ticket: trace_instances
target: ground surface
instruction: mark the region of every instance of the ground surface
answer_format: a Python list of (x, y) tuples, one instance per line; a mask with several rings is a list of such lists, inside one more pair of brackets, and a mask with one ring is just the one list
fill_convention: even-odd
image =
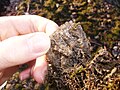
[[(65, 86), (64, 87), (62, 88), (56, 85), (58, 85), (59, 85), (59, 83), (57, 84), (57, 78), (53, 77), (52, 78), (53, 82), (47, 82), (43, 85), (41, 86), (34, 81), (33, 79), (29, 79), (22, 82), (19, 80), (18, 76), (19, 72), (16, 73), (8, 82), (7, 87), (6, 85), (6, 90), (39, 90), (40, 88), (44, 90), (65, 90), (64, 88), (68, 88), (66, 90), (76, 90), (82, 89), (93, 90), (119, 90), (120, 88), (120, 16), (119, 3), (115, 4), (115, 3), (120, 0), (115, 0), (112, 6), (111, 2), (114, 0), (46, 0), (47, 1), (41, 0), (21, 0), (19, 3), (19, 0), (0, 0), (1, 1), (0, 6), (0, 15), (3, 16), (7, 15), (12, 16), (10, 15), (15, 15), (34, 14), (39, 15), (45, 17), (54, 21), (59, 25), (61, 25), (68, 21), (80, 22), (81, 26), (82, 26), (84, 31), (86, 34), (87, 38), (91, 44), (90, 47), (91, 56), (89, 60), (89, 65), (88, 63), (84, 65), (82, 64), (78, 65), (78, 67), (74, 67), (74, 69), (71, 69), (69, 74), (67, 73), (69, 79), (65, 79), (64, 83), (60, 82), (60, 84), (61, 85)], [(51, 80), (50, 76), (47, 81)], [(105, 2), (105, 1), (109, 1), (109, 3)], [(72, 82), (73, 88), (71, 85)]]

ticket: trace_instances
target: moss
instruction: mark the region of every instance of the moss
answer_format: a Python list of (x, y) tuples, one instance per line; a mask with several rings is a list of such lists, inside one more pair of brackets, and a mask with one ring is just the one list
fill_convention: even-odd
[(70, 78), (76, 77), (75, 76), (75, 75), (84, 71), (85, 71), (85, 67), (84, 69), (82, 65), (78, 67), (77, 67), (74, 73), (73, 71), (72, 74), (71, 73)]
[(112, 90), (119, 90), (120, 86), (119, 85), (120, 78), (115, 78), (117, 79), (110, 81), (112, 82), (107, 83), (109, 84), (103, 88), (103, 90), (107, 90), (105, 89)]
[[(89, 39), (91, 43), (92, 53), (92, 57), (90, 61), (97, 55), (98, 55), (98, 51), (100, 50), (100, 47), (106, 46), (109, 51), (110, 51), (111, 55), (112, 55), (113, 46), (120, 40), (120, 10), (114, 6), (107, 3), (102, 0), (90, 0), (89, 4), (87, 1), (89, 0), (29, 0), (21, 0), (21, 1), (16, 12), (15, 11), (15, 15), (22, 15), (26, 13), (27, 12), (30, 14), (34, 14), (39, 15), (45, 17), (54, 21), (59, 25), (71, 20), (76, 22), (80, 22)], [(96, 89), (103, 90), (116, 90), (120, 88), (119, 84), (120, 82), (120, 75), (116, 73), (109, 77), (108, 80), (103, 80), (103, 77), (108, 74), (110, 73), (108, 72), (102, 71), (105, 73), (101, 75), (100, 73), (101, 73), (100, 69), (98, 67), (99, 65), (102, 69), (105, 63), (102, 63), (104, 62), (98, 64), (97, 68), (95, 68), (95, 66), (92, 68), (91, 69), (84, 65), (76, 68), (69, 74), (71, 78), (70, 80), (79, 79), (81, 87), (78, 89), (98, 90)], [(16, 87), (17, 88), (21, 88), (20, 87), (24, 90), (27, 89), (23, 86), (25, 85), (29, 86), (31, 88), (35, 88), (33, 87), (36, 83), (33, 79), (32, 81), (29, 79), (25, 81), (21, 82), (20, 82), (18, 78), (18, 74), (17, 72), (16, 76), (13, 76), (8, 83), (16, 83), (16, 85), (17, 86), (13, 85), (11, 90)], [(54, 82), (52, 84), (50, 83), (46, 84), (48, 85), (42, 86), (46, 87), (46, 90), (56, 90), (56, 84), (55, 87), (50, 87)], [(115, 57), (108, 56), (106, 61), (110, 59), (111, 61), (114, 60)], [(112, 62), (108, 62), (108, 67), (112, 67)], [(104, 58), (107, 58), (103, 55), (101, 55), (102, 60), (104, 60)], [(66, 83), (68, 84), (72, 82), (73, 81), (70, 81)], [(39, 85), (34, 87), (39, 88), (40, 88)], [(30, 86), (26, 84), (30, 82)], [(33, 82), (32, 86), (31, 87), (31, 82)], [(82, 84), (85, 82), (87, 84)], [(69, 87), (64, 87), (67, 88)]]
[(111, 31), (112, 31), (112, 33), (118, 36), (120, 35), (120, 21), (117, 20), (115, 23), (115, 27), (113, 27)]
[(92, 23), (90, 22), (81, 22), (81, 24), (85, 32), (87, 32), (87, 33), (91, 31), (88, 31), (92, 25)]

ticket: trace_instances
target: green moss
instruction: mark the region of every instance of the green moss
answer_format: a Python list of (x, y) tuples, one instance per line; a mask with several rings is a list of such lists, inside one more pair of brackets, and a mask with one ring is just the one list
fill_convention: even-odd
[(70, 78), (72, 78), (77, 74), (82, 72), (85, 71), (85, 67), (84, 69), (82, 65), (77, 68), (76, 69), (70, 76)]
[(20, 84), (16, 84), (15, 87), (15, 89), (21, 89), (22, 85)]
[(83, 26), (84, 31), (89, 32), (88, 30), (89, 30), (92, 25), (92, 23), (90, 22), (81, 22), (82, 28)]
[(111, 31), (112, 31), (112, 33), (116, 35), (120, 35), (120, 21), (117, 20), (115, 23), (115, 27), (113, 27)]
[[(90, 39), (93, 44), (92, 58), (93, 57), (97, 54), (97, 53), (100, 47), (103, 46), (107, 46), (110, 51), (111, 49), (117, 40), (118, 41), (120, 38), (120, 10), (111, 5), (109, 5), (103, 2), (103, 0), (90, 0), (92, 2), (88, 3), (87, 1), (89, 0), (34, 0), (36, 1), (34, 2), (27, 0), (22, 0), (19, 5), (17, 10), (16, 15), (23, 15), (28, 9), (28, 13), (33, 14), (34, 14), (45, 17), (54, 21), (59, 25), (60, 25), (68, 21), (72, 20), (76, 22), (80, 22), (83, 28), (87, 35)], [(71, 73), (70, 78), (73, 79), (79, 72), (80, 78), (80, 80), (82, 76), (81, 73), (85, 72), (86, 77), (86, 86), (85, 88), (93, 90), (93, 89), (96, 90), (99, 88), (101, 89), (99, 90), (116, 90), (120, 88), (119, 84), (120, 82), (120, 76), (116, 75), (110, 76), (112, 77), (108, 80), (101, 82), (98, 81), (97, 85), (96, 85), (95, 80), (97, 80), (96, 77), (98, 75), (94, 75), (87, 71), (87, 69), (82, 66), (78, 67), (80, 68), (75, 68), (74, 72)], [(19, 79), (14, 79), (17, 78), (18, 78), (18, 72), (16, 75), (11, 78), (11, 80), (16, 81), (15, 83), (18, 83), (26, 84), (26, 81), (20, 82)], [(17, 84), (15, 84), (17, 85), (12, 87), (14, 88), (19, 88), (24, 86)], [(46, 90), (50, 90), (50, 88), (50, 83), (46, 85)], [(22, 88), (22, 90), (26, 90), (23, 88)], [(45, 2), (40, 2), (40, 1), (44, 1)], [(113, 59), (112, 57), (111, 61)], [(97, 87), (98, 84), (99, 87)], [(51, 90), (55, 90), (53, 89), (51, 89)], [(99, 75), (98, 76), (101, 78)], [(29, 8), (28, 6), (29, 4)]]
[(117, 78), (111, 81), (108, 81), (107, 87), (106, 85), (103, 89), (103, 90), (107, 90), (105, 89), (110, 90), (119, 90), (120, 86), (119, 85), (120, 78)]

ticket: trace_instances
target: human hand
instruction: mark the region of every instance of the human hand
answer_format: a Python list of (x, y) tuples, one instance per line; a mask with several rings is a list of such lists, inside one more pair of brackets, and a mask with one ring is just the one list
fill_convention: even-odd
[(25, 15), (21, 16), (14, 16), (4, 17), (0, 17), (0, 84), (4, 82), (6, 80), (14, 73), (18, 70), (20, 64), (21, 65), (26, 63), (30, 66), (25, 70), (21, 72), (19, 76), (21, 80), (23, 80), (31, 76), (29, 75), (33, 75), (32, 76), (38, 83), (42, 83), (44, 81), (45, 73), (47, 69), (47, 65), (45, 53), (49, 50), (50, 46), (50, 42), (49, 35), (50, 35), (58, 28), (57, 24), (56, 24), (52, 21), (39, 16), (33, 15)]

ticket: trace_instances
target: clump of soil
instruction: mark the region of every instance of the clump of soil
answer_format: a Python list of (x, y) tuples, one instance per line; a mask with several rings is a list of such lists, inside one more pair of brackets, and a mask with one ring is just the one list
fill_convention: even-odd
[(81, 26), (80, 23), (73, 23), (72, 21), (70, 22), (66, 22), (65, 24), (61, 25), (59, 29), (51, 36), (51, 47), (47, 54), (49, 64), (48, 71), (48, 75), (46, 81), (49, 87), (49, 90), (66, 90), (79, 88), (83, 87), (84, 83), (83, 81), (82, 81), (85, 76), (81, 75), (84, 74), (84, 69), (83, 69), (90, 60), (91, 53), (90, 52), (90, 43), (86, 36), (86, 35)]
[[(45, 85), (48, 90), (79, 90), (86, 89), (88, 90), (95, 89), (105, 90), (109, 88), (110, 89), (116, 90), (120, 89), (120, 76), (119, 78), (120, 72), (120, 48), (119, 41), (113, 49), (113, 53), (111, 53), (104, 47), (105, 48), (100, 47), (93, 57), (91, 57), (91, 46), (89, 41), (86, 36), (86, 35), (81, 26), (80, 23), (67, 22), (61, 26), (60, 29), (55, 32), (51, 37), (51, 48), (47, 54), (48, 58), (49, 65), (48, 70), (48, 74)], [(116, 58), (113, 57), (116, 55)], [(114, 56), (113, 54), (114, 52)]]

